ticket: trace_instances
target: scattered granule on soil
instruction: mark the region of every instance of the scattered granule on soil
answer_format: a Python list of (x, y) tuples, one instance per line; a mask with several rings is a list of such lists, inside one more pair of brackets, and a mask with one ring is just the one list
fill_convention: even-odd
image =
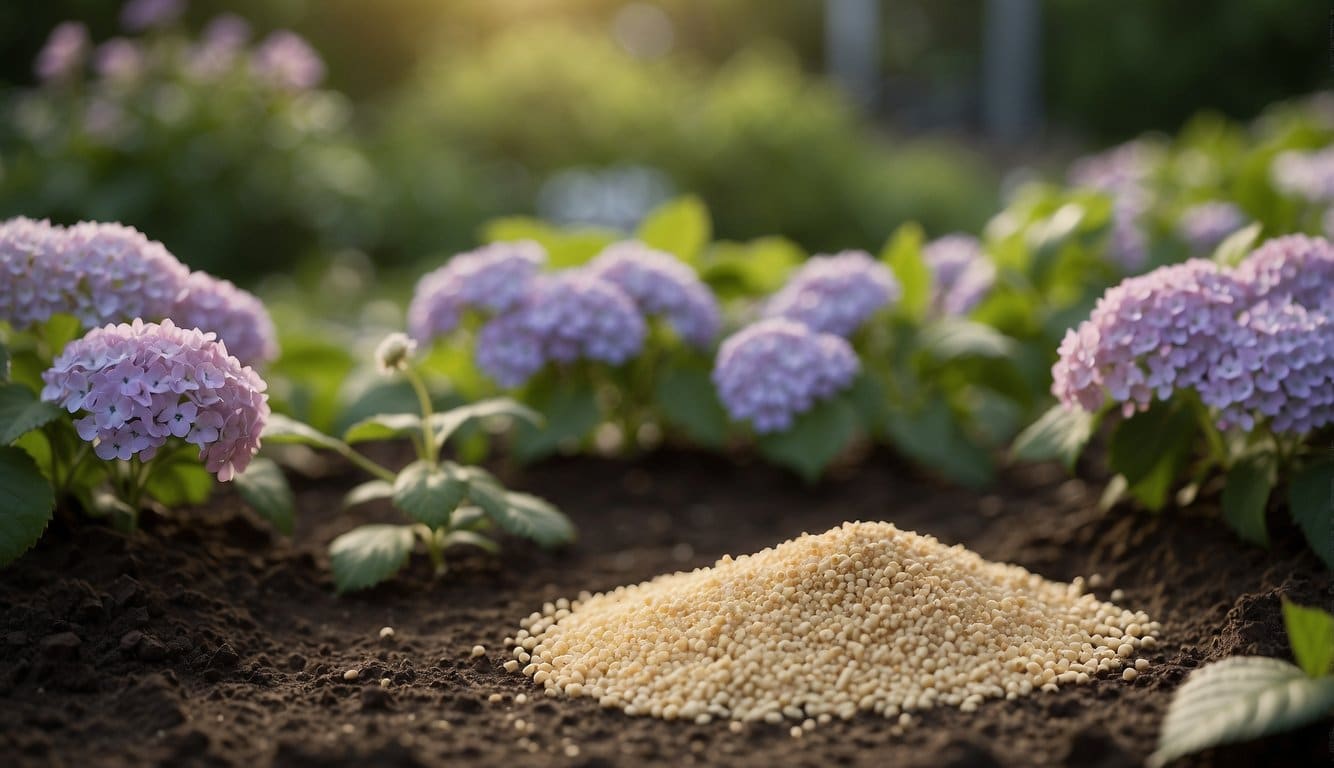
[(714, 718), (769, 721), (846, 718), (864, 710), (899, 719), (907, 712), (946, 704), (972, 712), (985, 698), (1014, 698), (1134, 667), (1130, 656), (1160, 629), (1156, 622), (1084, 593), (1081, 579), (1072, 584), (1049, 581), (1018, 566), (988, 562), (972, 551), (882, 523), (847, 523), (820, 535), (806, 534), (750, 556), (724, 557), (711, 567), (661, 576), (648, 582), (548, 605), (522, 622), (512, 650), (523, 671), (553, 694), (593, 697), (628, 714), (707, 722)]

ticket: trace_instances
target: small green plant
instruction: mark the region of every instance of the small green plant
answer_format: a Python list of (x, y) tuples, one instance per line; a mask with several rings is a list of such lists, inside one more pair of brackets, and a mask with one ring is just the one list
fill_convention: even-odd
[(1182, 756), (1224, 744), (1241, 742), (1295, 729), (1334, 713), (1334, 616), (1322, 610), (1300, 606), (1284, 600), (1283, 613), (1289, 641), (1296, 663), (1265, 657), (1234, 657), (1210, 664), (1192, 673), (1175, 695), (1164, 721), (1156, 750), (1147, 763), (1152, 768), (1162, 767)]
[[(443, 446), (466, 422), (503, 416), (536, 424), (542, 420), (538, 413), (507, 398), (491, 399), (440, 413), (435, 412), (426, 383), (412, 363), (416, 344), (403, 334), (390, 334), (375, 352), (382, 374), (405, 377), (417, 396), (421, 413), (380, 414), (350, 426), (339, 440), (302, 423), (276, 414), (270, 420), (262, 438), (268, 443), (295, 443), (334, 451), (374, 477), (349, 491), (344, 500), (346, 508), (386, 498), (413, 522), (401, 525), (379, 524), (361, 526), (334, 539), (329, 549), (335, 584), (340, 593), (367, 588), (389, 579), (405, 565), (419, 540), (439, 575), (446, 571), (445, 550), (454, 545), (472, 546), (494, 553), (499, 547), (487, 534), (493, 527), (550, 548), (573, 540), (574, 526), (554, 506), (535, 496), (508, 490), (487, 470), (462, 465), (442, 457)], [(415, 450), (417, 459), (395, 473), (353, 448), (353, 444), (408, 437)]]

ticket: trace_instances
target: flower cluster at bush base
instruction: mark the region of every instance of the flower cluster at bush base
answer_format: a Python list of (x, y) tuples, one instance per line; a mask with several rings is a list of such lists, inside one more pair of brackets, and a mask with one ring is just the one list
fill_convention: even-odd
[(20, 217), (0, 223), (0, 319), (19, 331), (32, 330), (60, 314), (73, 315), (84, 329), (139, 319), (152, 320), (170, 318), (179, 326), (213, 332), (228, 345), (230, 352), (248, 364), (262, 364), (277, 356), (276, 332), (266, 309), (256, 297), (230, 283), (201, 272), (192, 272), (162, 245), (130, 227), (113, 223), (84, 222), (68, 228)]
[(1108, 396), (1128, 414), (1146, 409), (1154, 399), (1167, 400), (1177, 392), (1194, 391), (1205, 405), (1215, 409), (1220, 429), (1236, 425), (1248, 430), (1265, 417), (1274, 431), (1299, 435), (1334, 422), (1334, 325), (1329, 314), (1334, 307), (1334, 246), (1324, 240), (1293, 235), (1268, 242), (1232, 270), (1198, 259), (1128, 279), (1105, 293), (1089, 319), (1065, 335), (1053, 372), (1053, 393), (1068, 406), (1096, 412)]
[(410, 334), (424, 344), (458, 329), (468, 312), (487, 318), (477, 334), (476, 361), (483, 372), (504, 387), (519, 387), (548, 364), (570, 364), (582, 359), (619, 366), (641, 353), (648, 331), (646, 317), (662, 316), (685, 342), (700, 348), (708, 348), (722, 323), (716, 300), (692, 269), (671, 255), (632, 241), (613, 244), (586, 265), (549, 274), (540, 271), (547, 258), (542, 246), (530, 241), (498, 242), (456, 257), (419, 281), (407, 316)]
[(1156, 646), (1159, 626), (1143, 613), (1128, 611), (1083, 592), (1082, 579), (1070, 584), (1049, 581), (1020, 567), (989, 562), (960, 546), (948, 547), (933, 538), (899, 530), (889, 523), (846, 523), (821, 535), (805, 535), (752, 555), (722, 558), (713, 566), (549, 605), (526, 619), (512, 639), (514, 660), (509, 664), (548, 689), (573, 697), (586, 696), (630, 714), (706, 723), (715, 718), (765, 722), (853, 716), (866, 710), (907, 724), (912, 711), (947, 705), (973, 712), (986, 698), (1017, 697), (1090, 681), (1097, 675), (1146, 667), (1132, 657)]
[(260, 436), (269, 414), (265, 382), (251, 369), (225, 353), (212, 334), (178, 328), (169, 319), (160, 324), (138, 321), (95, 329), (67, 346), (44, 376), (43, 400), (84, 415), (74, 423), (80, 437), (94, 444), (94, 452), (102, 459), (149, 461), (170, 438), (178, 438), (198, 447), (204, 467), (225, 482), (244, 470), (260, 446)]
[(833, 334), (816, 332), (799, 323), (782, 319), (768, 319), (752, 325), (729, 337), (720, 348), (713, 374), (719, 397), (734, 420), (751, 422), (757, 433), (779, 432), (790, 427), (795, 417), (850, 385), (860, 367), (857, 356), (846, 340)]

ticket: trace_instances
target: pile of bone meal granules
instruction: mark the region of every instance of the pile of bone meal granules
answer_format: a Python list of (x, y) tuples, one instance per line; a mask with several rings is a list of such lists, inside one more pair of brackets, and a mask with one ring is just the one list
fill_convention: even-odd
[(628, 714), (708, 722), (715, 718), (776, 723), (786, 718), (822, 722), (868, 710), (909, 724), (911, 711), (947, 704), (971, 712), (989, 696), (1013, 699), (1039, 689), (1049, 691), (1118, 670), (1129, 681), (1149, 663), (1135, 654), (1155, 647), (1160, 624), (1084, 593), (1082, 578), (1071, 584), (1049, 581), (1018, 566), (989, 562), (967, 549), (878, 522), (854, 522), (818, 535), (807, 534), (749, 556), (724, 557), (711, 567), (662, 576), (640, 584), (550, 604), (528, 618), (509, 643), (515, 649), (506, 669), (521, 670), (552, 693), (593, 697)]

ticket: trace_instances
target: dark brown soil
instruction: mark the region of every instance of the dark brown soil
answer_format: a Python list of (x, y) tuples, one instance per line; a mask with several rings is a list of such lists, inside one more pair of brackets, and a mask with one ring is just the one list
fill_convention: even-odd
[[(432, 579), (423, 557), (391, 584), (344, 599), (333, 596), (324, 548), (337, 533), (388, 510), (336, 514), (343, 478), (301, 490), (298, 531), (293, 541), (275, 538), (229, 493), (176, 519), (149, 518), (140, 533), (128, 537), (94, 524), (55, 524), (38, 548), (0, 575), (0, 762), (12, 765), (584, 765), (1130, 766), (1143, 763), (1174, 688), (1199, 664), (1237, 653), (1287, 657), (1279, 596), (1332, 608), (1334, 586), (1288, 525), (1276, 518), (1271, 551), (1243, 545), (1204, 507), (1154, 517), (1127, 509), (1099, 512), (1096, 489), (1046, 466), (1009, 472), (998, 492), (984, 496), (932, 483), (885, 455), (874, 454), (811, 489), (769, 467), (666, 451), (633, 464), (585, 458), (556, 461), (509, 477), (510, 484), (556, 501), (580, 525), (581, 541), (562, 553), (546, 554), (511, 540), (498, 560), (458, 551), (444, 580)], [(967, 546), (991, 559), (1015, 562), (1055, 580), (1102, 573), (1101, 596), (1122, 588), (1126, 607), (1144, 610), (1164, 624), (1164, 642), (1135, 684), (1112, 678), (1012, 702), (990, 701), (974, 714), (944, 709), (928, 711), (906, 730), (872, 715), (830, 724), (794, 741), (786, 727), (750, 725), (739, 735), (718, 723), (700, 726), (632, 718), (585, 700), (547, 698), (525, 677), (504, 672), (502, 639), (544, 601), (647, 579), (662, 572), (708, 564), (724, 553), (745, 553), (850, 519), (881, 520)], [(1334, 757), (1334, 723), (1327, 721), (1285, 736), (1209, 752), (1183, 765), (1328, 765)], [(488, 648), (482, 659), (468, 656), (476, 643)], [(360, 670), (359, 681), (344, 681), (348, 669)]]

